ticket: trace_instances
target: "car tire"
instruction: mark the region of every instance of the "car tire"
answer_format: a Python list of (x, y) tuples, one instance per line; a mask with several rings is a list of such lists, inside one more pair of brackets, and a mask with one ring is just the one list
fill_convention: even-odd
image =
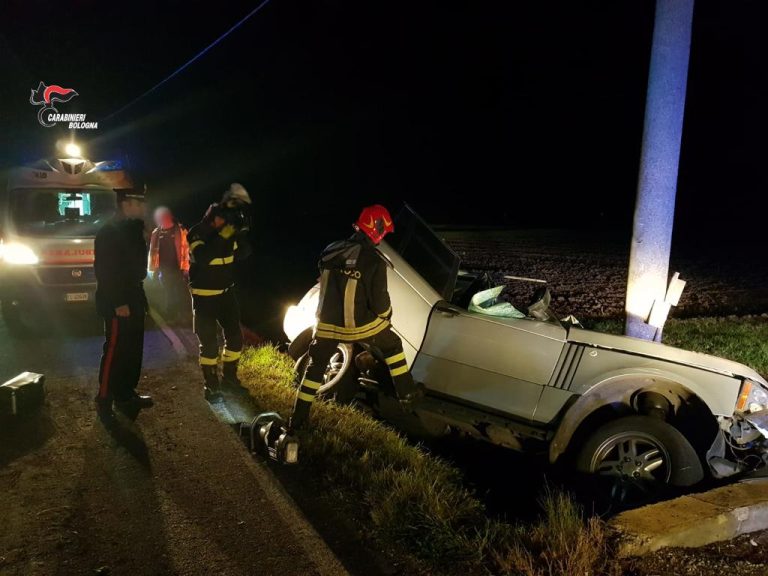
[[(355, 396), (358, 388), (358, 372), (354, 360), (354, 345), (346, 343), (339, 343), (336, 352), (327, 367), (323, 383), (318, 391), (318, 395), (324, 398), (331, 398), (340, 403), (350, 403)], [(308, 346), (306, 351), (296, 360), (295, 368), (297, 375), (303, 375), (309, 360)]]
[(657, 500), (667, 494), (674, 487), (687, 487), (698, 483), (705, 477), (701, 461), (695, 450), (682, 433), (665, 421), (649, 416), (636, 415), (619, 418), (600, 427), (590, 435), (579, 452), (576, 461), (577, 469), (588, 476), (592, 490), (612, 508), (626, 508)]

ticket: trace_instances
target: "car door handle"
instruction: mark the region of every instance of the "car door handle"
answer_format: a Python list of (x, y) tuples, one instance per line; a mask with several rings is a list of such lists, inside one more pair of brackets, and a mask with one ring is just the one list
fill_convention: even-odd
[(447, 317), (452, 317), (458, 315), (460, 311), (456, 308), (447, 303), (438, 303), (436, 306), (436, 310), (441, 313), (442, 316)]

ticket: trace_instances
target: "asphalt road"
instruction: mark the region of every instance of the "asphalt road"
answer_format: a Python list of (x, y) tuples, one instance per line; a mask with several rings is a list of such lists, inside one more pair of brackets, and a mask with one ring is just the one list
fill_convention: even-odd
[(163, 333), (150, 322), (146, 333), (144, 373), (140, 390), (153, 395), (157, 404), (131, 421), (123, 417), (114, 431), (107, 430), (95, 417), (93, 406), (102, 338), (98, 324), (88, 316), (82, 318), (52, 317), (44, 336), (20, 340), (11, 337), (0, 321), (0, 378), (5, 379), (25, 370), (47, 374), (47, 399), (45, 408), (34, 417), (0, 426), (0, 571), (1, 576), (100, 574), (124, 575), (195, 575), (346, 574), (347, 570), (303, 517), (264, 463), (254, 459), (230, 428), (217, 420), (202, 397), (195, 359), (180, 356)]

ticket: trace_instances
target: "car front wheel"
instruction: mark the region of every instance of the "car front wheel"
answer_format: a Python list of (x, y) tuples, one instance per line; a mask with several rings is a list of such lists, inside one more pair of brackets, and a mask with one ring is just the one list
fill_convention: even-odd
[[(347, 403), (352, 400), (357, 390), (357, 371), (354, 361), (354, 348), (352, 344), (339, 343), (325, 370), (322, 384), (318, 392), (319, 397), (333, 398), (340, 403)], [(298, 358), (295, 365), (296, 373), (300, 375), (304, 375), (309, 359), (308, 351)]]
[(579, 453), (577, 460), (577, 470), (596, 478), (593, 487), (599, 492), (597, 496), (612, 508), (626, 508), (657, 500), (674, 487), (692, 486), (703, 479), (704, 474), (700, 459), (687, 439), (675, 428), (663, 420), (647, 416), (636, 415), (621, 418), (601, 426), (587, 439)]

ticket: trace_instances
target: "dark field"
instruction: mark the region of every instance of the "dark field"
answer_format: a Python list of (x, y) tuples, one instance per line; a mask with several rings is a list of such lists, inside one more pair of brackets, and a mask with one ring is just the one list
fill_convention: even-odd
[[(629, 253), (629, 239), (608, 233), (601, 234), (578, 230), (440, 230), (439, 235), (446, 240), (461, 258), (463, 269), (490, 272), (495, 284), (507, 284), (506, 298), (514, 304), (528, 305), (535, 284), (504, 280), (503, 275), (513, 275), (547, 280), (553, 296), (553, 305), (560, 315), (574, 314), (579, 319), (617, 318), (623, 316)], [(723, 245), (678, 247), (676, 242), (672, 257), (669, 274), (678, 271), (687, 284), (679, 305), (671, 312), (672, 317), (716, 316), (758, 314), (768, 312), (768, 266), (758, 247), (731, 249)]]

